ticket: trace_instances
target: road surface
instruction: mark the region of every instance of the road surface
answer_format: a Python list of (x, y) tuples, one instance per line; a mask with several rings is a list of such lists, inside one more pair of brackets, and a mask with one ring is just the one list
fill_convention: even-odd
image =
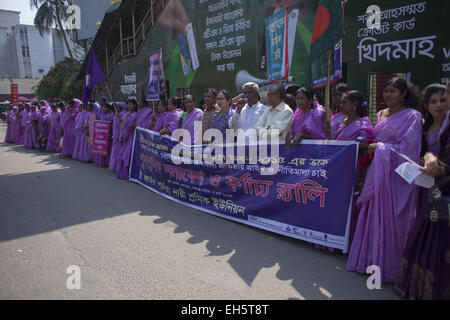
[[(130, 182), (117, 179), (109, 170), (18, 146), (0, 143), (0, 299), (150, 299), (228, 300), (349, 299), (399, 299), (391, 286), (385, 286), (380, 290), (369, 290), (366, 285), (368, 276), (346, 272), (346, 258), (341, 254), (318, 250), (307, 243), (236, 223), (177, 204)], [(66, 273), (70, 266), (78, 266), (80, 271), (80, 289), (68, 290), (75, 274)], [(6, 125), (0, 123), (0, 142), (5, 137)]]

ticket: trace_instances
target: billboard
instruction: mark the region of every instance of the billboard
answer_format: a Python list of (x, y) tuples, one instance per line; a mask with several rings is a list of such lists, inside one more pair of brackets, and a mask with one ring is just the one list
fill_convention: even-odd
[(286, 31), (281, 43), (278, 34), (271, 34), (277, 39), (270, 41), (284, 51), (271, 56), (272, 61), (280, 56), (284, 58), (284, 70), (294, 77), (299, 84), (305, 84), (308, 66), (309, 52), (318, 0), (312, 1), (292, 0), (282, 1), (260, 0), (217, 0), (211, 1), (170, 0), (159, 19), (157, 24), (148, 36), (143, 46), (135, 57), (118, 64), (110, 78), (109, 85), (116, 101), (127, 98), (120, 93), (120, 83), (126, 74), (136, 73), (138, 96), (146, 96), (148, 75), (148, 54), (161, 49), (164, 60), (165, 75), (171, 95), (176, 95), (178, 88), (191, 88), (191, 92), (197, 96), (202, 95), (204, 90), (209, 87), (236, 92), (236, 76), (239, 71), (247, 71), (250, 75), (259, 79), (267, 80), (269, 76), (267, 72), (268, 53), (266, 34), (266, 19), (289, 13), (288, 25), (283, 27)]
[[(398, 0), (381, 0), (375, 1), (363, 0), (347, 2), (345, 9), (344, 60), (348, 65), (348, 81), (351, 86), (368, 94), (368, 73), (410, 73), (412, 82), (422, 88), (429, 84), (436, 82), (444, 82), (450, 75), (450, 21), (447, 16), (450, 9), (450, 2), (446, 0), (428, 0), (424, 1)], [(380, 28), (370, 28), (372, 21), (370, 15), (366, 13), (369, 6), (376, 4), (380, 9)]]

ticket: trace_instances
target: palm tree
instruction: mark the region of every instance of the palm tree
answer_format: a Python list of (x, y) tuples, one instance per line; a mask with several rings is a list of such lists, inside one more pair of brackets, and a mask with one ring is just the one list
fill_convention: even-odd
[(64, 41), (71, 59), (74, 59), (71, 48), (68, 42), (67, 38), (62, 21), (66, 21), (68, 16), (66, 12), (69, 5), (68, 0), (30, 0), (30, 7), (38, 9), (34, 21), (34, 25), (38, 30), (41, 36), (46, 32), (50, 33), (55, 24), (58, 33), (63, 39)]

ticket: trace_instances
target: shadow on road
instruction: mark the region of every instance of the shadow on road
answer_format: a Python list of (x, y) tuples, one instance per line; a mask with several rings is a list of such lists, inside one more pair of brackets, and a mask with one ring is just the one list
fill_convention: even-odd
[[(276, 278), (282, 281), (291, 281), (291, 285), (304, 299), (343, 299), (358, 296), (362, 299), (380, 299), (393, 297), (389, 289), (377, 292), (367, 290), (366, 296), (361, 296), (361, 287), (365, 287), (367, 277), (345, 272), (345, 257), (337, 252), (318, 251), (313, 246), (299, 240), (289, 238), (207, 214), (168, 200), (136, 184), (118, 179), (107, 169), (62, 158), (57, 155), (45, 155), (45, 158), (39, 161), (45, 164), (57, 165), (60, 169), (13, 175), (0, 175), (0, 242), (45, 233), (72, 226), (110, 218), (139, 211), (142, 219), (152, 217), (153, 223), (162, 224), (169, 222), (176, 224), (174, 234), (190, 233), (191, 237), (186, 241), (190, 244), (198, 244), (204, 242), (210, 256), (219, 257), (232, 254), (227, 262), (249, 287), (264, 268), (278, 267)], [(20, 152), (32, 157), (44, 156), (39, 151), (17, 146), (7, 146), (6, 152)], [(347, 281), (355, 282), (355, 277), (359, 277), (361, 286), (349, 288)], [(33, 195), (27, 194), (23, 190), (32, 190)]]

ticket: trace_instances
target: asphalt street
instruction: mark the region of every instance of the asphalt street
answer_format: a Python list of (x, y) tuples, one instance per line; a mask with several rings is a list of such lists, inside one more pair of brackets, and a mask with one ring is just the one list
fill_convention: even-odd
[[(369, 290), (365, 284), (369, 276), (346, 272), (346, 257), (337, 252), (321, 251), (306, 243), (227, 220), (192, 209), (166, 199), (133, 183), (117, 179), (113, 173), (105, 169), (18, 146), (0, 143), (0, 299), (155, 299), (224, 300), (353, 299), (398, 299), (391, 285), (385, 286), (380, 290)], [(80, 271), (80, 289), (69, 290), (67, 285), (70, 274), (66, 273), (70, 266), (78, 266)], [(4, 139), (6, 124), (0, 123), (0, 142)]]

